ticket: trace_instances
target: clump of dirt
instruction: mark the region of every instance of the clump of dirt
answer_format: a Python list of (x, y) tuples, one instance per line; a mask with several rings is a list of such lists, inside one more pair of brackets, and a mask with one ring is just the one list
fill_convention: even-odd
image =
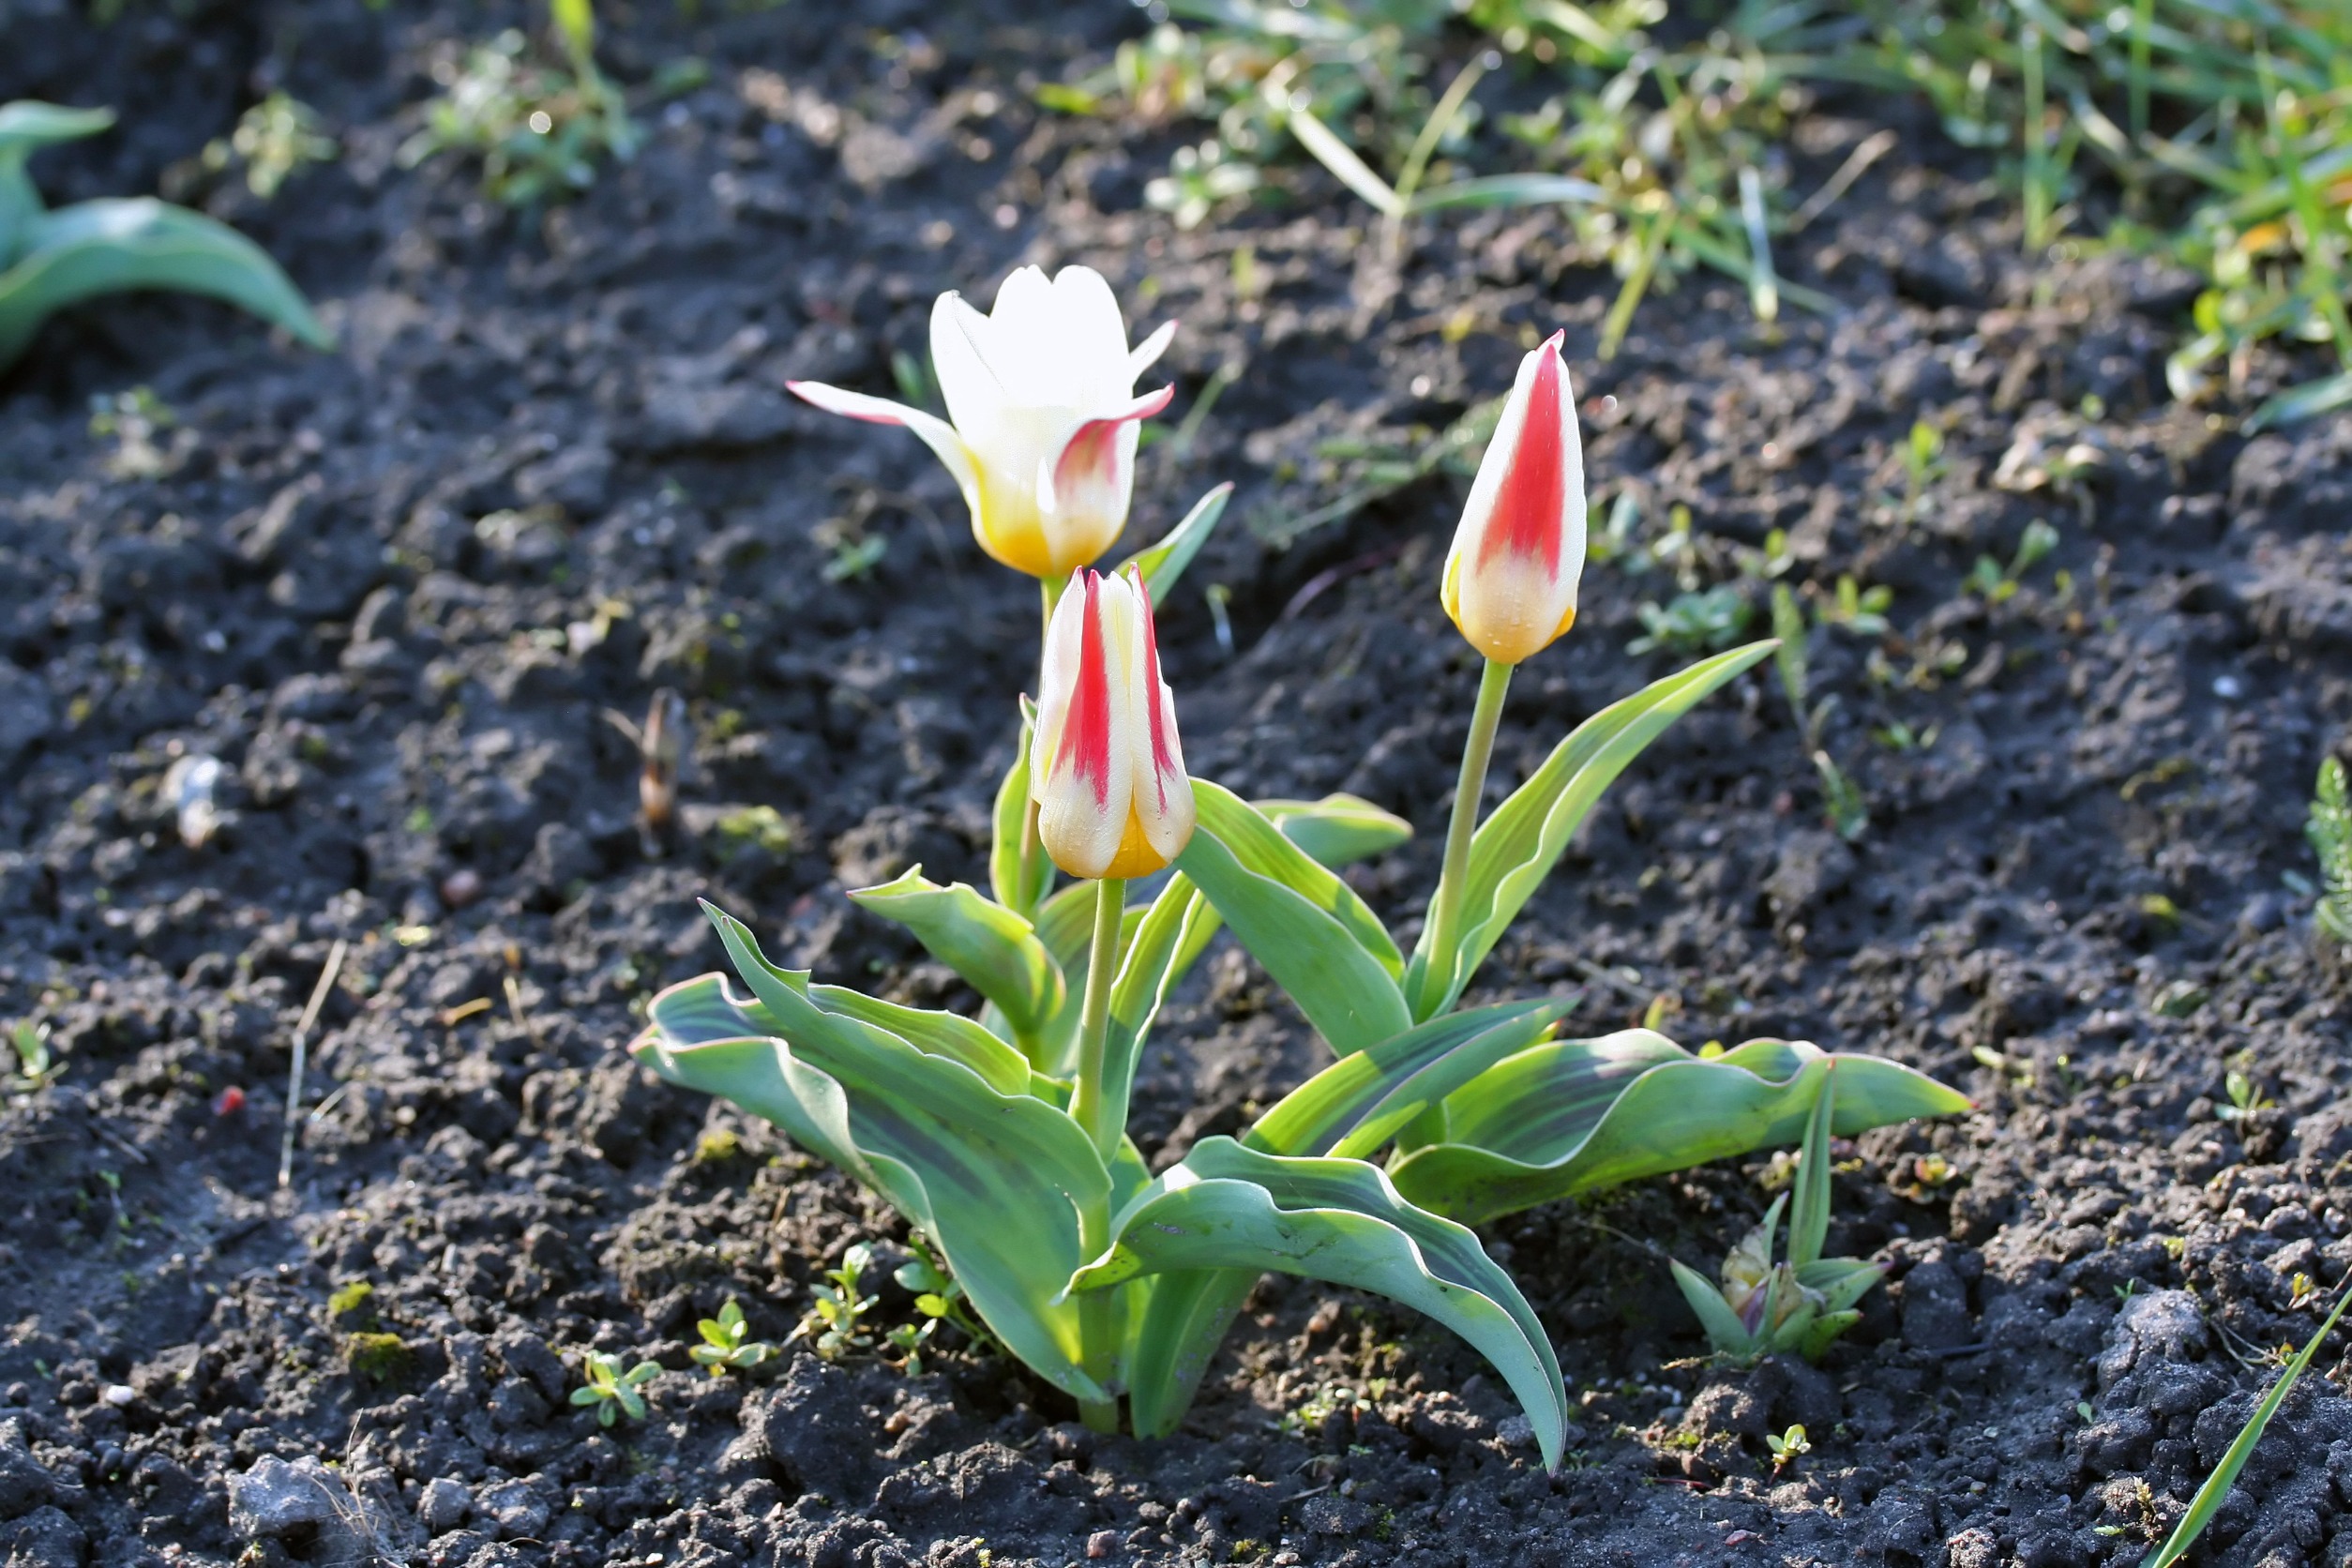
[[(1179, 234), (1135, 198), (1170, 148), (1121, 124), (1039, 112), (1029, 90), (1138, 23), (1108, 3), (1039, 23), (1017, 7), (640, 9), (608, 49), (624, 83), (692, 53), (709, 81), (647, 115), (643, 152), (556, 212), (501, 212), (458, 166), (400, 167), (438, 46), (524, 14), (520, 7), (303, 5), (16, 8), (0, 94), (123, 104), (125, 128), (38, 166), (58, 198), (152, 188), (272, 85), (317, 107), (344, 149), (264, 204), (227, 179), (192, 192), (283, 257), (343, 337), (337, 355), (294, 353), (220, 307), (148, 297), (61, 317), (1, 388), (0, 1016), (46, 1020), (60, 1075), (0, 1109), (0, 1547), (10, 1564), (208, 1562), (1044, 1564), (2130, 1563), (2168, 1527), (2347, 1267), (2343, 963), (2309, 928), (2301, 801), (2352, 712), (2352, 569), (2334, 536), (2352, 491), (2352, 421), (2254, 437), (2164, 400), (2161, 361), (2179, 300), (2118, 259), (2029, 270), (1984, 167), (1921, 135), (1877, 164), (1783, 263), (1848, 309), (1760, 334), (1735, 286), (1701, 279), (1648, 308), (1614, 361), (1591, 357), (1615, 279), (1560, 263), (1557, 215), (1500, 211), (1416, 230), (1397, 290), (1367, 320), (1358, 272), (1365, 213), (1315, 171), (1229, 226)], [(1422, 839), (1350, 876), (1393, 926), (1418, 920), (1474, 674), (1434, 595), (1458, 495), (1437, 475), (1277, 550), (1248, 527), (1322, 482), (1333, 439), (1440, 428), (1497, 389), (1533, 334), (1567, 326), (1596, 488), (1637, 506), (1651, 544), (1688, 507), (1688, 554), (1627, 549), (1590, 568), (1582, 624), (1516, 683), (1494, 774), (1507, 787), (1565, 730), (1679, 656), (1624, 651), (1685, 567), (1742, 587), (1759, 633), (1766, 580), (1892, 589), (1885, 634), (1823, 624), (1807, 640), (1824, 746), (1868, 799), (1859, 839), (1827, 829), (1808, 739), (1762, 673), (1681, 722), (1618, 787), (1489, 972), (1490, 992), (1574, 991), (1593, 1033), (1657, 1013), (1690, 1041), (1778, 1034), (1890, 1054), (1967, 1088), (1978, 1113), (1842, 1148), (1832, 1248), (1888, 1259), (1889, 1283), (1825, 1363), (1713, 1372), (1658, 1254), (1710, 1264), (1762, 1211), (1769, 1162), (1711, 1168), (1501, 1222), (1489, 1236), (1556, 1335), (1578, 1407), (1570, 1464), (1547, 1476), (1512, 1404), (1462, 1345), (1376, 1300), (1267, 1280), (1182, 1436), (1151, 1445), (1087, 1434), (1055, 1395), (950, 1333), (915, 1378), (867, 1353), (711, 1379), (687, 1360), (697, 1320), (739, 1299), (754, 1337), (783, 1344), (849, 1244), (904, 1244), (884, 1209), (756, 1123), (650, 1080), (617, 1051), (655, 987), (717, 965), (698, 895), (752, 919), (779, 957), (927, 1004), (970, 999), (839, 890), (906, 867), (973, 877), (1034, 646), (1034, 596), (971, 545), (953, 487), (912, 441), (795, 406), (788, 377), (883, 388), (942, 289), (979, 292), (1020, 260), (1102, 267), (1141, 318), (1177, 315), (1180, 407), (1224, 364), (1244, 370), (1190, 443), (1146, 449), (1136, 532), (1156, 533), (1219, 478), (1243, 491), (1162, 629), (1195, 767), (1251, 795), (1358, 792), (1413, 819)], [(1138, 1093), (1139, 1129), (1163, 1161), (1312, 1070), (1319, 1047), (1245, 959), (1221, 952), (1169, 1007)], [(2296, 1394), (2208, 1535), (2221, 1562), (2274, 1568), (2343, 1557), (2352, 1410), (2330, 1378)], [(678, 842), (650, 857), (637, 832), (631, 719), (665, 686), (685, 695), (693, 733)], [(292, 1025), (339, 940), (350, 955), (322, 1007), (295, 1184), (274, 1186)], [(588, 1351), (660, 1363), (641, 1422), (571, 1405)], [(136, 461), (88, 428), (89, 400), (145, 385), (174, 420)], [(183, 759), (217, 759), (217, 831), (188, 849), (164, 780)], [(1824, 179), (1868, 127), (1826, 99), (1792, 157)], [(2009, 591), (1970, 577), (2041, 519), (2059, 542)], [(1764, 1440), (1801, 1423), (1811, 1451), (1777, 1468)], [(1943, 433), (1934, 465), (1906, 462), (1918, 422)], [(1199, 589), (1229, 590), (1230, 651)]]

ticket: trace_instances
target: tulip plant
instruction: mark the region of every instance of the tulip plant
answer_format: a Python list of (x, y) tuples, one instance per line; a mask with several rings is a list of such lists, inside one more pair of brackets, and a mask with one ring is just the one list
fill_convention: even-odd
[[(1873, 1261), (1821, 1257), (1829, 1227), (1832, 1166), (1829, 1144), (1837, 1092), (1832, 1075), (1826, 1075), (1810, 1116), (1791, 1190), (1776, 1196), (1760, 1222), (1726, 1256), (1719, 1287), (1679, 1261), (1669, 1260), (1674, 1279), (1698, 1319), (1716, 1354), (1732, 1362), (1748, 1363), (1768, 1354), (1797, 1352), (1816, 1361), (1862, 1315), (1854, 1304), (1884, 1277), (1884, 1266)], [(1773, 1255), (1784, 1209), (1790, 1209), (1787, 1259), (1775, 1264)]]
[[(1213, 492), (1170, 535), (1106, 576), (1090, 569), (1123, 528), (1132, 487), (1133, 423), (1167, 401), (1131, 394), (1168, 330), (1132, 353), (1105, 281), (1077, 268), (1014, 274), (988, 317), (946, 295), (933, 313), (934, 359), (954, 422), (829, 386), (797, 388), (820, 407), (915, 430), (957, 476), (984, 550), (1048, 585), (1040, 688), (997, 799), (990, 896), (908, 874), (850, 897), (905, 926), (987, 1001), (977, 1018), (895, 1004), (774, 966), (742, 923), (706, 904), (742, 988), (714, 973), (663, 990), (631, 1050), (665, 1078), (728, 1097), (875, 1188), (927, 1238), (989, 1333), (1102, 1430), (1116, 1429), (1122, 1397), (1138, 1435), (1172, 1432), (1253, 1283), (1270, 1269), (1373, 1291), (1435, 1317), (1486, 1355), (1524, 1407), (1548, 1465), (1560, 1459), (1568, 1406), (1558, 1362), (1535, 1312), (1469, 1226), (1515, 1209), (1796, 1139), (1821, 1114), (1841, 1133), (1966, 1107), (1961, 1097), (1893, 1062), (1765, 1040), (1702, 1060), (1651, 1031), (1560, 1038), (1571, 1001), (1540, 997), (1458, 1007), (1470, 981), (1608, 783), (1673, 719), (1771, 651), (1764, 643), (1718, 656), (1594, 715), (1482, 823), (1484, 780), (1511, 670), (1565, 632), (1574, 615), (1586, 515), (1573, 398), (1556, 337), (1527, 357), (1478, 475), (1446, 569), (1444, 607), (1488, 663), (1474, 709), (1439, 887), (1410, 959), (1334, 868), (1402, 843), (1409, 826), (1364, 800), (1249, 801), (1184, 770), (1174, 699), (1160, 671), (1153, 611), (1216, 520), (1225, 491)], [(1284, 989), (1334, 1057), (1236, 1138), (1209, 1137), (1155, 1178), (1124, 1129), (1134, 1072), (1160, 1006), (1219, 930), (1228, 927)]]
[(316, 348), (333, 341), (298, 290), (265, 252), (241, 234), (204, 215), (151, 198), (97, 199), (48, 210), (24, 169), (28, 158), (43, 147), (98, 134), (114, 123), (111, 110), (68, 108), (35, 100), (0, 104), (0, 370), (9, 367), (52, 313), (94, 295), (144, 289), (166, 289), (211, 295), (239, 306)]

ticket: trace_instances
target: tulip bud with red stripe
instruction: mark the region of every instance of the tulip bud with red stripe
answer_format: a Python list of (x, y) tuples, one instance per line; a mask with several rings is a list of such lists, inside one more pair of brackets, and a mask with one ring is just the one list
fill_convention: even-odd
[(1558, 333), (1524, 357), (1492, 440), (1485, 453), (1446, 562), (1441, 595), (1445, 610), (1468, 641), (1490, 660), (1515, 666), (1564, 634), (1576, 618), (1578, 582), (1586, 552), (1586, 505), (1581, 451), (1572, 392)]
[(1123, 879), (1145, 875), (1168, 866), (1188, 844), (1196, 822), (1193, 794), (1181, 750), (1172, 695), (1161, 675), (1150, 596), (1138, 572), (1105, 579), (1089, 568), (1075, 575), (1058, 604), (1047, 634), (1040, 701), (1031, 761), (1032, 790), (1039, 808), (1038, 835), (1054, 862), (1068, 875), (1084, 879)]

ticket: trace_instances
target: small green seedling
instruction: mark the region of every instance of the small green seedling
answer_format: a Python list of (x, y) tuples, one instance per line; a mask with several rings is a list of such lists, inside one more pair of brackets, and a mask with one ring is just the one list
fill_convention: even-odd
[(810, 1338), (819, 1355), (829, 1362), (845, 1353), (870, 1349), (873, 1341), (863, 1321), (875, 1306), (879, 1298), (862, 1289), (862, 1276), (874, 1260), (870, 1245), (861, 1242), (849, 1247), (839, 1267), (825, 1272), (829, 1284), (815, 1286), (813, 1305), (787, 1340)]
[(1819, 624), (1840, 627), (1861, 637), (1871, 638), (1885, 636), (1892, 628), (1886, 613), (1892, 604), (1893, 589), (1883, 584), (1864, 589), (1851, 574), (1843, 574), (1839, 579), (1830, 602), (1816, 609), (1816, 619)]
[(1822, 742), (1827, 724), (1838, 702), (1833, 694), (1809, 706), (1809, 666), (1807, 657), (1805, 619), (1793, 591), (1785, 583), (1773, 584), (1771, 600), (1776, 671), (1820, 781), (1826, 820), (1842, 839), (1856, 841), (1867, 831), (1869, 821), (1866, 797), (1832, 758)]
[(2028, 524), (2006, 570), (1990, 555), (1980, 555), (1967, 579), (1966, 586), (1991, 604), (2004, 603), (2017, 593), (2025, 574), (2055, 550), (2061, 539), (2057, 530), (2044, 520), (2035, 519)]
[(730, 1370), (748, 1370), (776, 1356), (776, 1348), (766, 1342), (747, 1339), (747, 1324), (738, 1301), (731, 1297), (722, 1306), (716, 1318), (699, 1320), (698, 1332), (704, 1343), (689, 1349), (690, 1360), (705, 1368), (713, 1378), (722, 1377)]
[(337, 141), (323, 132), (316, 112), (279, 89), (245, 111), (229, 139), (216, 139), (204, 147), (201, 161), (209, 170), (225, 171), (234, 163), (242, 164), (248, 188), (256, 197), (267, 202), (298, 171), (310, 164), (333, 160), (340, 153)]
[(1744, 633), (1754, 611), (1739, 584), (1725, 583), (1707, 589), (1679, 594), (1665, 607), (1647, 600), (1636, 609), (1644, 634), (1628, 644), (1627, 652), (1636, 656), (1659, 649), (1683, 654), (1710, 653), (1727, 648)]
[(1917, 420), (1911, 429), (1904, 452), (1906, 487), (1904, 521), (1915, 521), (1920, 515), (1926, 489), (1949, 471), (1949, 463), (1944, 455), (1944, 436), (1937, 427), (1923, 420)]
[(2352, 799), (2348, 799), (2345, 770), (2340, 761), (2330, 755), (2320, 767), (2306, 825), (2306, 834), (2319, 864), (2321, 892), (2314, 913), (2319, 929), (2338, 942), (2352, 942)]
[(1899, 720), (1873, 730), (1873, 738), (1890, 750), (1907, 754), (1932, 749), (1939, 734), (1939, 727), (1932, 724), (1916, 730), (1907, 722)]
[(1827, 749), (1817, 749), (1811, 755), (1822, 790), (1825, 819), (1839, 837), (1848, 842), (1858, 841), (1867, 831), (1870, 823), (1867, 797), (1860, 787), (1840, 769)]
[(2242, 1122), (2273, 1106), (2273, 1102), (2263, 1094), (2244, 1072), (2233, 1068), (2224, 1077), (2224, 1090), (2230, 1104), (2216, 1109), (2216, 1117), (2225, 1122)]
[(1766, 1440), (1773, 1463), (1773, 1471), (1776, 1476), (1789, 1465), (1812, 1450), (1805, 1427), (1802, 1424), (1792, 1425), (1780, 1434), (1768, 1434)]
[(8, 1082), (9, 1089), (23, 1093), (34, 1093), (43, 1088), (63, 1071), (62, 1065), (56, 1062), (48, 1045), (51, 1030), (47, 1023), (28, 1018), (18, 1020), (10, 1029), (9, 1037), (16, 1055), (19, 1071)]
[(446, 151), (479, 157), (486, 194), (507, 206), (533, 207), (573, 196), (594, 184), (597, 160), (608, 156), (624, 162), (634, 155), (641, 138), (618, 90), (601, 74), (594, 60), (595, 22), (588, 0), (550, 0), (565, 62), (560, 66), (538, 63), (520, 29), (509, 28), (435, 72), (445, 92), (428, 107), (426, 125), (399, 149), (401, 164), (413, 167)]
[(950, 1321), (976, 1344), (991, 1343), (990, 1335), (968, 1310), (963, 1287), (950, 1275), (927, 1238), (918, 1230), (912, 1239), (916, 1257), (895, 1271), (894, 1277), (901, 1287), (914, 1293), (916, 1310), (927, 1320), (923, 1332), (927, 1338), (931, 1326), (941, 1320)]
[(938, 1326), (939, 1319), (933, 1318), (919, 1324), (904, 1323), (893, 1326), (884, 1334), (884, 1340), (898, 1355), (900, 1367), (910, 1379), (921, 1376), (923, 1369), (921, 1352), (929, 1343)]
[(28, 158), (43, 147), (97, 135), (115, 123), (112, 110), (68, 108), (33, 99), (0, 104), (0, 370), (15, 361), (51, 314), (96, 295), (142, 290), (165, 290), (206, 294), (240, 307), (315, 348), (328, 348), (333, 340), (285, 273), (253, 242), (212, 218), (151, 198), (96, 199), (52, 211), (45, 206), (24, 168)]
[[(1791, 1192), (1775, 1199), (1762, 1220), (1726, 1258), (1719, 1286), (1678, 1261), (1670, 1261), (1674, 1278), (1700, 1321), (1716, 1356), (1743, 1364), (1772, 1354), (1795, 1352), (1816, 1361), (1861, 1315), (1853, 1304), (1884, 1275), (1883, 1266), (1872, 1261), (1820, 1257), (1828, 1228), (1832, 1169), (1829, 1143), (1834, 1115), (1835, 1073), (1826, 1072), (1809, 1121)], [(1784, 1207), (1791, 1211), (1787, 1261), (1772, 1262), (1775, 1240)]]
[(570, 1404), (582, 1407), (596, 1406), (599, 1425), (610, 1427), (624, 1414), (632, 1420), (642, 1420), (647, 1413), (647, 1403), (638, 1389), (663, 1371), (657, 1363), (643, 1360), (624, 1372), (619, 1357), (593, 1350), (584, 1356), (583, 1370), (587, 1383), (570, 1394)]
[(1168, 174), (1148, 181), (1144, 189), (1145, 204), (1153, 209), (1169, 214), (1180, 230), (1198, 228), (1221, 203), (1255, 192), (1260, 183), (1259, 170), (1246, 161), (1229, 158), (1224, 144), (1214, 136), (1196, 145), (1182, 146), (1173, 154)]

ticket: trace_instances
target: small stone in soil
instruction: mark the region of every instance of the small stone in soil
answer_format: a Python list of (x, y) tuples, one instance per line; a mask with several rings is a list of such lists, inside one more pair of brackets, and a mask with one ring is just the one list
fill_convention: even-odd
[(453, 1478), (442, 1477), (430, 1482), (421, 1491), (416, 1508), (417, 1517), (430, 1534), (439, 1535), (454, 1529), (463, 1522), (473, 1506), (473, 1499), (466, 1485)]
[(1096, 1560), (1108, 1558), (1117, 1546), (1119, 1538), (1115, 1531), (1106, 1530), (1093, 1532), (1089, 1538), (1086, 1550), (1088, 1558)]

